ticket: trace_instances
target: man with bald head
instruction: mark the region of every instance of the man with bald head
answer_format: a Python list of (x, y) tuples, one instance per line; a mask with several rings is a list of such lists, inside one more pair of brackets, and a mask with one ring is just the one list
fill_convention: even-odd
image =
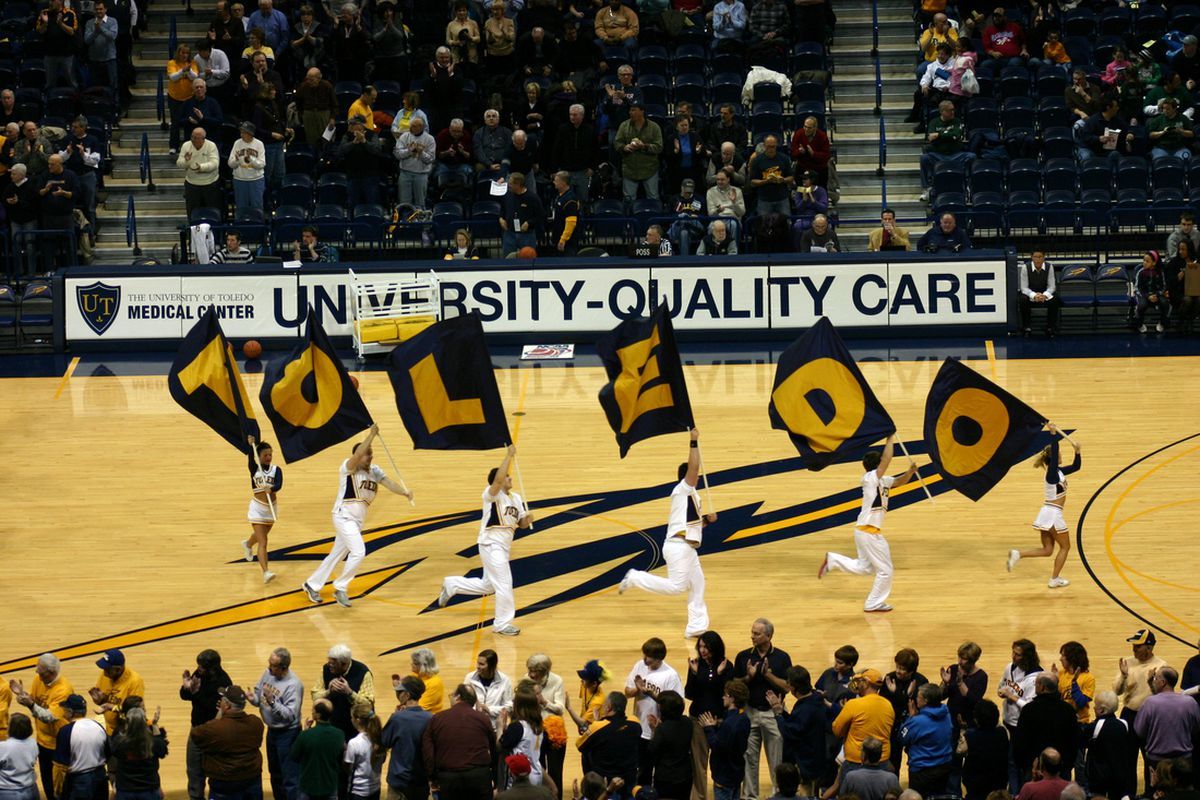
[[(1063, 792), (1071, 783), (1060, 776), (1063, 766), (1063, 759), (1060, 753), (1052, 748), (1045, 748), (1032, 762), (1032, 780), (1023, 785), (1016, 800), (1060, 800)], [(1028, 768), (1018, 764), (1023, 770)]]
[(309, 69), (295, 94), (297, 104), (305, 134), (305, 140), (311, 146), (319, 146), (322, 142), (322, 135), (334, 118), (338, 105), (332, 84), (323, 78), (322, 71), (314, 67)]
[(219, 155), (215, 144), (207, 139), (203, 128), (198, 127), (193, 130), (189, 141), (184, 144), (180, 151), (176, 164), (185, 171), (184, 195), (189, 220), (194, 210), (200, 208), (224, 208), (224, 202), (219, 181)]
[(75, 198), (79, 191), (78, 179), (75, 174), (64, 169), (64, 157), (55, 152), (48, 158), (48, 170), (39, 183), (41, 227), (43, 231), (64, 232), (60, 237), (43, 234), (42, 248), (45, 268), (50, 271), (53, 267), (53, 260), (57, 257), (61, 266), (70, 266), (74, 259), (66, 232), (75, 230), (74, 212)]
[(15, 104), (15, 92), (10, 88), (5, 88), (0, 93), (0, 124), (7, 125), (11, 123), (19, 122), (17, 115), (17, 110)]

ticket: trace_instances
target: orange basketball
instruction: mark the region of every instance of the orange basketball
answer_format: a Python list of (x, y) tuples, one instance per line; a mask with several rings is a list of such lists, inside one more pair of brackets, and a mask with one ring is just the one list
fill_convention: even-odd
[(537, 250), (533, 247), (526, 246), (519, 249), (517, 257), (521, 259), (533, 259), (537, 257)]
[(248, 340), (243, 347), (243, 352), (246, 358), (253, 359), (259, 358), (262, 354), (263, 350), (261, 343), (256, 340)]
[(357, 377), (353, 375), (349, 376), (351, 382), (355, 389), (359, 389), (359, 381)]

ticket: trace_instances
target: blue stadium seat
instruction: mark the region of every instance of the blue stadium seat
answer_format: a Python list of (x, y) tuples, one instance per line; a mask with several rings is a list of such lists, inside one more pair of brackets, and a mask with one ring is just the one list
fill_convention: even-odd
[(1141, 4), (1138, 8), (1133, 28), (1135, 40), (1141, 42), (1151, 39), (1159, 39), (1167, 29), (1167, 15), (1164, 9), (1160, 6), (1149, 4)]
[(1031, 77), (1027, 68), (1019, 66), (1008, 66), (1001, 71), (999, 85), (1001, 96), (1006, 98), (1017, 97), (1029, 97), (1031, 90)]
[(343, 204), (318, 203), (315, 207), (310, 221), (318, 224), (333, 223), (344, 223), (347, 219), (347, 211)]
[(981, 194), (994, 192), (1002, 194), (1004, 189), (1004, 167), (1002, 162), (992, 159), (976, 159), (971, 165), (969, 184), (973, 201)]
[(826, 108), (823, 103), (805, 102), (794, 104), (793, 109), (795, 116), (795, 127), (802, 127), (804, 119), (809, 116), (815, 117), (818, 123), (818, 127), (823, 130), (827, 130)]
[(312, 204), (314, 184), (310, 175), (306, 173), (296, 173), (283, 176), (281, 188), (274, 194), (279, 205), (299, 206), (306, 208)]
[(663, 208), (660, 200), (649, 198), (639, 198), (634, 201), (632, 209), (632, 215), (635, 219), (635, 225), (638, 231), (644, 232), (654, 219), (663, 215)]
[(1141, 190), (1145, 194), (1149, 185), (1149, 169), (1144, 158), (1133, 156), (1124, 156), (1118, 164), (1116, 174), (1117, 178), (1116, 185), (1118, 191), (1129, 189)]
[(378, 94), (374, 107), (391, 114), (395, 110), (400, 108), (402, 104), (403, 88), (399, 82), (390, 80), (380, 80), (373, 82)]
[(817, 81), (802, 81), (793, 83), (792, 92), (792, 97), (795, 102), (816, 102), (824, 104), (826, 97), (826, 88), (824, 83)]
[(943, 162), (936, 165), (933, 174), (931, 189), (932, 195), (936, 198), (946, 194), (961, 195), (965, 196), (967, 189), (967, 176), (964, 168), (960, 163)]
[(382, 223), (388, 216), (383, 206), (379, 204), (367, 203), (355, 205), (352, 211), (352, 219), (357, 222), (362, 221), (372, 222), (377, 220)]
[(189, 218), (189, 223), (195, 225), (205, 223), (212, 225), (220, 225), (223, 221), (223, 211), (217, 208), (206, 207), (193, 209)]
[(740, 108), (744, 79), (735, 73), (720, 73), (714, 75), (710, 83), (711, 101), (716, 107), (727, 102)]
[(768, 134), (782, 135), (784, 129), (782, 107), (781, 103), (771, 102), (754, 103), (751, 118), (751, 131), (756, 136)]
[(1149, 211), (1150, 202), (1145, 188), (1122, 188), (1118, 190), (1116, 203), (1111, 213), (1112, 224), (1117, 230), (1126, 229), (1138, 229), (1145, 230), (1151, 228), (1152, 220)]
[(1182, 193), (1185, 184), (1186, 166), (1182, 159), (1174, 156), (1163, 156), (1154, 160), (1152, 166), (1153, 185), (1155, 190), (1168, 189), (1176, 189)]
[(747, 70), (743, 56), (739, 53), (727, 51), (723, 51), (713, 55), (711, 59), (711, 70), (714, 76), (724, 73), (744, 74)]
[(1057, 277), (1057, 284), (1058, 296), (1066, 308), (1092, 309), (1095, 305), (1095, 282), (1091, 267), (1085, 263), (1074, 265), (1063, 265)]
[(1040, 198), (1041, 190), (1041, 171), (1036, 159), (1015, 159), (1009, 163), (1007, 183), (1009, 193), (1032, 192)]
[(1043, 189), (1047, 194), (1047, 202), (1050, 192), (1070, 191), (1073, 196), (1076, 189), (1078, 177), (1074, 159), (1062, 158), (1048, 160), (1043, 169), (1042, 178)]
[(59, 87), (50, 90), (46, 98), (45, 111), (47, 115), (70, 120), (79, 114), (79, 98), (75, 89), (64, 87)]
[(1104, 229), (1109, 227), (1112, 206), (1111, 181), (1109, 187), (1104, 189), (1088, 189), (1081, 191), (1080, 220), (1083, 225)]
[(235, 210), (234, 222), (240, 225), (256, 225), (261, 226), (265, 224), (265, 217), (263, 209), (251, 208), (239, 208)]
[(675, 74), (703, 73), (707, 67), (708, 57), (707, 49), (703, 45), (696, 43), (679, 44), (672, 55), (672, 66)]
[(340, 172), (327, 172), (320, 176), (316, 185), (316, 202), (320, 204), (346, 206), (348, 200), (349, 188), (347, 176)]
[(965, 121), (966, 128), (969, 132), (977, 130), (993, 130), (999, 132), (999, 106), (995, 98), (985, 97), (974, 97), (968, 103)]
[(967, 213), (969, 207), (966, 202), (965, 196), (961, 193), (951, 192), (947, 192), (934, 198), (931, 204), (931, 208), (935, 218), (943, 214), (948, 213), (959, 215)]
[(1113, 185), (1113, 172), (1106, 158), (1092, 158), (1082, 164), (1079, 174), (1079, 183), (1081, 192), (1094, 191), (1104, 191), (1107, 196), (1111, 193)]
[(360, 97), (362, 93), (362, 84), (356, 81), (338, 81), (334, 86), (334, 90), (340, 111), (339, 117), (345, 118), (349, 109), (350, 105)]
[(1108, 6), (1102, 10), (1099, 16), (1099, 34), (1103, 36), (1126, 36), (1132, 28), (1132, 13), (1128, 7)]
[(1014, 191), (1010, 190), (1006, 202), (1006, 223), (1009, 228), (1013, 228), (1039, 230), (1041, 225), (1041, 205), (1039, 192), (1023, 190)]
[(1075, 145), (1071, 130), (1067, 127), (1055, 127), (1044, 130), (1042, 134), (1042, 155), (1047, 158), (1075, 158)]
[(307, 220), (308, 212), (306, 206), (294, 205), (280, 205), (275, 210), (272, 217), (274, 222), (279, 223), (302, 223)]
[(660, 45), (643, 45), (637, 52), (636, 72), (640, 75), (656, 74), (666, 76), (668, 72), (670, 60), (666, 48)]
[(1092, 52), (1093, 44), (1092, 40), (1082, 37), (1065, 37), (1062, 41), (1073, 66), (1080, 66), (1085, 67), (1092, 64)]
[(971, 202), (965, 215), (964, 222), (971, 233), (987, 230), (1002, 234), (1004, 215), (1004, 202), (1003, 195), (998, 191), (985, 191), (976, 193), (972, 192)]
[(665, 107), (668, 103), (668, 86), (666, 78), (661, 74), (640, 75), (637, 81), (637, 87), (641, 92), (644, 102), (650, 105), (660, 105)]
[(1102, 36), (1095, 40), (1094, 46), (1092, 52), (1092, 63), (1098, 65), (1105, 66), (1112, 61), (1112, 57), (1115, 49), (1119, 47), (1126, 49), (1123, 37), (1119, 36)]
[(792, 51), (790, 59), (790, 68), (792, 73), (803, 71), (821, 71), (827, 69), (827, 60), (824, 47), (820, 42), (802, 42), (795, 45)]
[(631, 64), (628, 52), (624, 46), (605, 46), (602, 50), (602, 60), (608, 65), (609, 73), (615, 76), (620, 67), (627, 64)]
[(307, 145), (290, 144), (285, 148), (285, 170), (287, 174), (295, 174), (302, 173), (311, 175), (315, 171), (317, 159), (314, 147)]
[(699, 73), (689, 73), (676, 76), (673, 83), (673, 101), (676, 105), (681, 102), (688, 102), (695, 106), (705, 104), (707, 96), (707, 87), (705, 77)]
[(40, 91), (45, 85), (45, 70), (42, 64), (31, 60), (27, 54), (21, 64), (19, 72), (19, 78), (21, 86), (25, 88), (36, 88)]
[(1045, 201), (1042, 210), (1042, 218), (1044, 229), (1068, 229), (1074, 233), (1077, 226), (1077, 212), (1074, 190), (1055, 190), (1047, 189)]
[(1181, 213), (1190, 210), (1181, 189), (1173, 188), (1156, 188), (1152, 198), (1152, 223), (1151, 228), (1166, 230), (1174, 227)]
[(1017, 130), (1033, 131), (1036, 124), (1036, 116), (1033, 99), (1027, 97), (1009, 97), (1004, 100), (1001, 112), (1003, 131), (1006, 136)]
[(32, 328), (44, 329), (48, 332), (53, 324), (53, 290), (49, 281), (35, 280), (27, 284), (22, 294), (20, 302), (18, 322), (23, 337)]
[(1094, 285), (1096, 312), (1098, 317), (1105, 308), (1115, 313), (1117, 318), (1128, 317), (1132, 310), (1133, 294), (1129, 271), (1123, 264), (1106, 263), (1098, 267), (1094, 276)]
[(781, 86), (777, 83), (769, 81), (765, 81), (754, 84), (752, 88), (752, 103), (757, 104), (761, 102), (769, 102), (782, 104), (783, 99)]
[(499, 238), (502, 233), (499, 224), (499, 220), (502, 215), (502, 209), (499, 201), (491, 200), (474, 202), (469, 222), (470, 229), (475, 237)]
[(1046, 131), (1053, 128), (1060, 127), (1070, 128), (1074, 121), (1066, 105), (1062, 89), (1053, 96), (1044, 96), (1038, 101), (1037, 110), (1037, 120), (1039, 130)]
[(1076, 8), (1064, 13), (1062, 17), (1062, 29), (1063, 35), (1079, 36), (1091, 38), (1096, 35), (1098, 20), (1096, 15), (1092, 10), (1085, 8)]
[(598, 200), (593, 203), (589, 214), (584, 219), (584, 226), (586, 230), (588, 240), (593, 241), (600, 239), (608, 240), (619, 239), (623, 241), (630, 235), (630, 222), (626, 216), (622, 202), (617, 200)]
[(466, 215), (461, 203), (446, 201), (435, 203), (432, 210), (433, 233), (439, 239), (447, 239), (453, 235), (454, 231), (462, 222)]
[(12, 334), (15, 341), (17, 337), (17, 324), (19, 316), (19, 301), (11, 285), (4, 283), (0, 285), (0, 330), (9, 330)]
[(1176, 5), (1171, 11), (1168, 26), (1168, 30), (1179, 31), (1189, 35), (1200, 23), (1200, 8), (1195, 5), (1188, 4), (1184, 5)]

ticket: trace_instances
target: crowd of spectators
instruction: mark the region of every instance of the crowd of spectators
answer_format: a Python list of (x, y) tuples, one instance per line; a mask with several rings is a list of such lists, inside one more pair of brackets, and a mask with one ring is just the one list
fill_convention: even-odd
[[(986, 800), (1076, 800), (1137, 797), (1171, 800), (1195, 798), (1193, 756), (1200, 739), (1200, 655), (1177, 669), (1156, 656), (1154, 632), (1137, 630), (1111, 678), (1095, 675), (1084, 644), (1066, 641), (1047, 666), (1030, 639), (1013, 641), (1011, 661), (996, 679), (980, 667), (981, 647), (966, 641), (949, 664), (923, 675), (917, 651), (899, 649), (890, 670), (864, 666), (854, 645), (838, 647), (831, 666), (816, 675), (775, 644), (773, 623), (760, 617), (751, 625), (748, 646), (733, 655), (715, 630), (704, 632), (676, 670), (661, 638), (647, 639), (619, 685), (606, 665), (592, 659), (576, 670), (578, 686), (568, 686), (545, 654), (529, 655), (521, 677), (503, 674), (495, 650), (483, 650), (460, 683), (444, 683), (432, 649), (413, 651), (410, 674), (390, 676), (396, 704), (386, 699), (371, 669), (343, 645), (334, 645), (307, 689), (286, 648), (273, 649), (257, 682), (241, 685), (224, 670), (219, 652), (205, 648), (183, 672), (178, 697), (190, 707), (184, 733), (176, 732), (174, 753), (184, 750), (189, 798), (261, 798), (264, 777), (276, 798), (374, 798), (425, 798), (473, 800), (497, 793), (506, 800), (558, 800), (569, 790), (573, 797), (663, 800), (819, 797), (862, 800), (906, 800), (949, 795)], [(9, 800), (80, 800), (105, 796), (110, 784), (119, 800), (160, 796), (160, 760), (170, 756), (168, 733), (159, 723), (162, 704), (119, 650), (109, 650), (96, 662), (100, 671), (86, 695), (78, 693), (54, 654), (41, 656), (34, 675), (0, 686), (0, 789)], [(584, 779), (564, 788), (564, 767), (572, 748)], [(759, 780), (764, 753), (772, 782), (771, 795)], [(567, 725), (578, 731), (570, 748)]]

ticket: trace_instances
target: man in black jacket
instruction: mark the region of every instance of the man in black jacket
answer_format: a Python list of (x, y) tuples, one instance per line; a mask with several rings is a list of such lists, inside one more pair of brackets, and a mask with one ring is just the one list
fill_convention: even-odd
[(1028, 781), (1034, 759), (1045, 749), (1053, 748), (1062, 755), (1062, 777), (1069, 777), (1071, 766), (1075, 761), (1080, 733), (1075, 709), (1063, 700), (1059, 692), (1057, 676), (1049, 672), (1038, 674), (1035, 684), (1036, 696), (1021, 709), (1013, 743), (1013, 757), (1024, 779)]
[(25, 251), (25, 257), (22, 261), (26, 276), (36, 273), (36, 260), (33, 237), (21, 235), (27, 231), (38, 230), (40, 196), (36, 182), (28, 177), (28, 167), (22, 163), (12, 165), (9, 174), (10, 180), (3, 192), (3, 200), (6, 214), (11, 226), (14, 251)]
[(607, 781), (620, 777), (630, 788), (636, 784), (641, 727), (637, 720), (627, 717), (627, 699), (622, 692), (610, 692), (601, 710), (601, 720), (590, 725), (584, 734), (575, 744), (581, 753), (583, 773), (596, 772)]
[(553, 140), (553, 150), (550, 165), (552, 169), (566, 171), (576, 199), (581, 203), (586, 203), (588, 199), (588, 187), (594, 167), (599, 162), (599, 151), (595, 130), (591, 124), (586, 122), (584, 105), (579, 104), (570, 105), (568, 116), (569, 121), (560, 125)]
[(78, 193), (78, 179), (75, 174), (65, 170), (63, 157), (56, 153), (49, 157), (48, 170), (39, 183), (41, 226), (42, 231), (62, 232), (57, 236), (43, 234), (42, 248), (45, 267), (47, 271), (53, 270), (55, 257), (59, 258), (61, 266), (70, 266), (75, 260), (70, 246), (71, 239), (68, 233), (75, 230), (74, 210), (75, 198)]
[(1113, 164), (1123, 155), (1134, 154), (1137, 137), (1129, 129), (1128, 122), (1119, 115), (1119, 107), (1116, 95), (1112, 94), (1106, 97), (1102, 111), (1087, 118), (1084, 122), (1073, 129), (1073, 134), (1080, 163), (1092, 158), (1107, 157)]
[[(179, 693), (180, 699), (191, 702), (191, 726), (195, 727), (206, 723), (216, 718), (218, 704), (221, 698), (220, 690), (230, 687), (233, 682), (221, 666), (221, 656), (216, 650), (204, 649), (196, 657), (196, 667), (194, 671), (185, 670)], [(188, 796), (190, 800), (203, 800), (206, 796), (205, 788), (206, 780), (203, 768), (203, 755), (189, 735), (186, 756), (186, 767), (188, 782)]]
[(380, 162), (384, 155), (377, 133), (366, 129), (365, 120), (362, 116), (356, 115), (350, 118), (347, 131), (337, 151), (337, 158), (347, 178), (348, 186), (348, 204), (351, 209), (358, 204), (377, 204), (379, 200), (379, 176), (381, 167)]
[(1096, 720), (1084, 727), (1082, 745), (1086, 750), (1086, 783), (1092, 796), (1102, 796), (1114, 800), (1134, 795), (1136, 791), (1136, 777), (1129, 769), (1131, 753), (1136, 753), (1137, 745), (1128, 723), (1116, 716), (1118, 698), (1112, 691), (1103, 691), (1098, 693), (1094, 700)]
[(499, 222), (502, 230), (502, 246), (504, 255), (517, 252), (524, 247), (537, 247), (537, 233), (547, 217), (537, 193), (526, 188), (525, 176), (519, 172), (512, 172), (508, 178), (509, 190), (503, 200), (503, 214)]

